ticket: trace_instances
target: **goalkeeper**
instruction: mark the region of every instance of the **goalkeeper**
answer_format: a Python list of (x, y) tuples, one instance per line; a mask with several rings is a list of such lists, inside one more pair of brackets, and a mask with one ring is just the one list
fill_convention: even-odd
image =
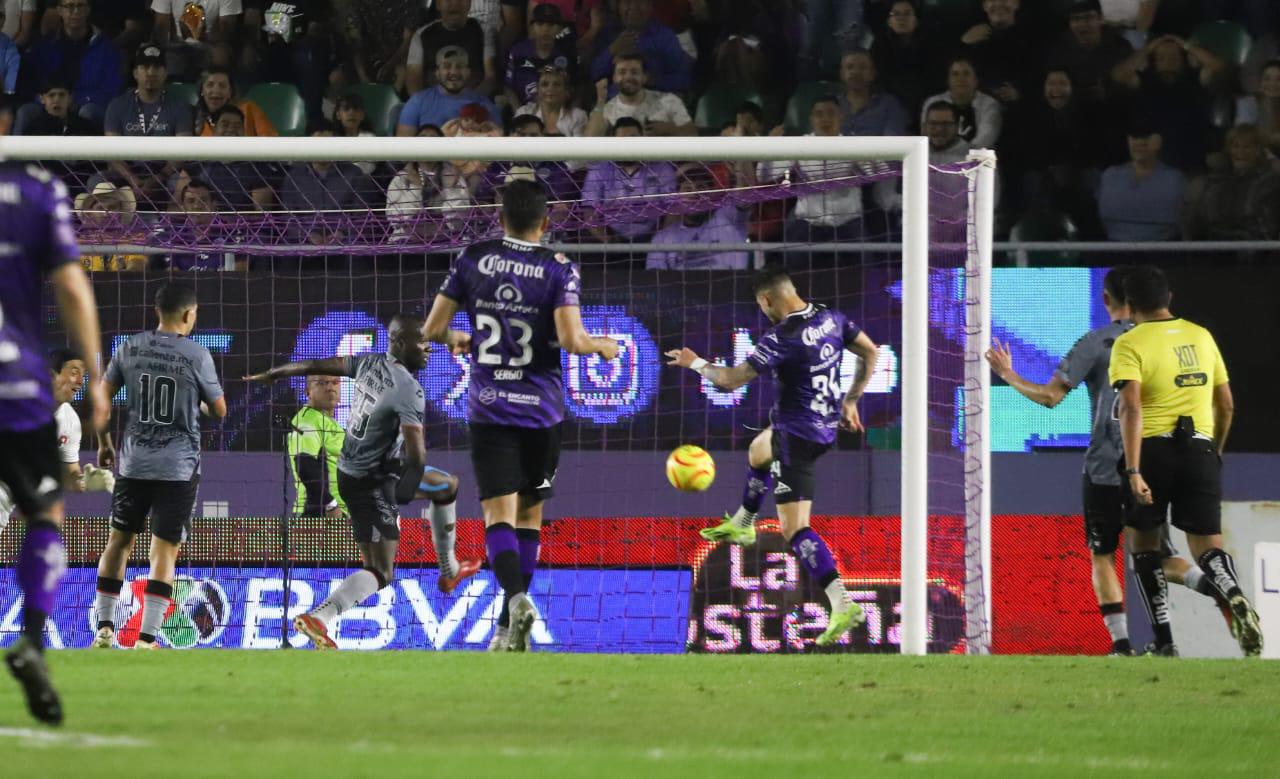
[[(82, 470), (79, 460), (82, 431), (80, 419), (71, 403), (78, 389), (82, 387), (85, 374), (85, 363), (68, 348), (55, 348), (48, 353), (54, 400), (58, 405), (55, 415), (64, 489), (75, 492), (94, 491), (112, 492), (115, 478), (109, 469), (101, 469), (87, 463)], [(7, 525), (15, 504), (7, 486), (0, 482), (0, 533)]]

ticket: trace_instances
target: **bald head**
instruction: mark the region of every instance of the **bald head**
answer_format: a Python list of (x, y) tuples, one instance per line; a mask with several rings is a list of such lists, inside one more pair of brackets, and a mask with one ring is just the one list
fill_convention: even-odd
[(389, 353), (411, 371), (415, 373), (425, 367), (427, 343), (425, 338), (422, 317), (413, 314), (401, 313), (393, 317), (388, 326)]

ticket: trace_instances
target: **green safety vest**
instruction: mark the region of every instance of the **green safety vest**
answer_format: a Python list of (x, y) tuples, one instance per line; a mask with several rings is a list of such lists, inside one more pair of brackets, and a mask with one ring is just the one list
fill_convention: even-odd
[(301, 453), (320, 459), (323, 450), (328, 473), (330, 494), (337, 499), (339, 507), (345, 512), (346, 506), (337, 489), (337, 463), (345, 438), (345, 432), (336, 420), (314, 408), (307, 406), (299, 410), (291, 421), (292, 427), (286, 438), (290, 464), (295, 484), (296, 497), (293, 509), (295, 514), (301, 514), (306, 508), (306, 489), (298, 472), (297, 459)]

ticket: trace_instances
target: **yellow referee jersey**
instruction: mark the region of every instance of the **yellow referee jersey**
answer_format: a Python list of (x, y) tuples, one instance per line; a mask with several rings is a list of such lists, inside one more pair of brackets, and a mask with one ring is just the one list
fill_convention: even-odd
[(1215, 341), (1205, 328), (1180, 318), (1168, 320), (1145, 322), (1118, 337), (1112, 348), (1109, 372), (1109, 382), (1140, 381), (1143, 416), (1143, 438), (1172, 433), (1180, 416), (1192, 416), (1196, 433), (1212, 438), (1214, 434), (1213, 388), (1228, 382), (1228, 374)]

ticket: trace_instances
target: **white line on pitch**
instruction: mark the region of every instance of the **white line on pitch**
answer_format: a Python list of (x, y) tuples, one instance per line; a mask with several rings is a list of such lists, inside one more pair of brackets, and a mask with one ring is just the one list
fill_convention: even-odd
[(28, 728), (14, 728), (0, 727), (0, 738), (15, 738), (21, 745), (36, 747), (52, 747), (63, 746), (77, 748), (140, 747), (150, 746), (150, 741), (123, 736), (101, 736), (93, 734), (66, 732)]

